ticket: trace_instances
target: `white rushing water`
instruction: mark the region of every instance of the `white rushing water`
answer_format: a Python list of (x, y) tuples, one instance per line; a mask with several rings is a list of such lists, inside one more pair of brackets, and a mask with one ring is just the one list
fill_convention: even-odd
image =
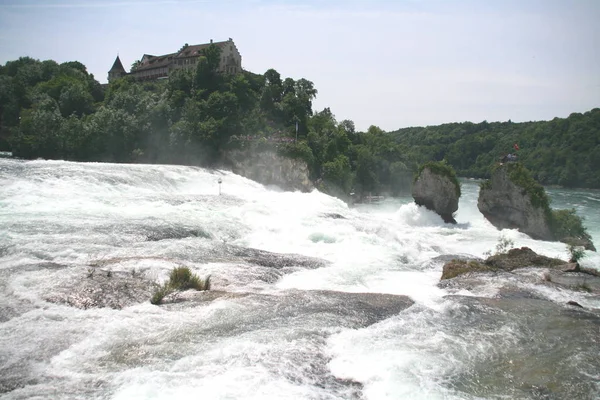
[[(557, 345), (551, 336), (531, 341), (518, 314), (501, 307), (492, 312), (481, 303), (470, 304), (463, 296), (493, 299), (507, 282), (563, 309), (570, 299), (588, 308), (600, 308), (600, 299), (586, 292), (560, 289), (513, 276), (483, 276), (483, 284), (456, 287), (439, 285), (443, 262), (434, 259), (446, 255), (482, 256), (497, 245), (500, 236), (513, 240), (515, 247), (526, 246), (543, 255), (568, 259), (565, 244), (537, 241), (514, 230), (497, 231), (477, 210), (478, 182), (464, 180), (456, 225), (444, 224), (440, 217), (405, 198), (349, 208), (344, 202), (320, 193), (279, 192), (228, 172), (180, 166), (129, 165), (0, 159), (0, 376), (0, 398), (221, 399), (414, 399), (555, 398), (554, 380), (573, 381), (571, 392), (592, 398), (600, 393), (599, 344), (582, 349), (579, 342)], [(77, 308), (53, 299), (91, 281), (90, 268), (118, 276), (141, 274), (148, 282), (165, 280), (172, 267), (185, 264), (200, 276), (212, 275), (213, 301), (186, 301), (156, 306), (145, 300), (120, 308)], [(378, 317), (361, 311), (314, 290), (404, 295), (416, 302), (409, 308)], [(583, 217), (597, 247), (600, 243), (600, 192), (551, 189), (549, 193), (556, 208), (575, 208)], [(269, 266), (269, 262), (253, 262), (250, 249), (292, 255), (283, 265)], [(561, 362), (574, 376), (554, 376), (547, 366)], [(581, 265), (600, 269), (599, 255), (588, 251)], [(312, 266), (302, 256), (325, 260)], [(218, 178), (223, 181), (219, 197)]]

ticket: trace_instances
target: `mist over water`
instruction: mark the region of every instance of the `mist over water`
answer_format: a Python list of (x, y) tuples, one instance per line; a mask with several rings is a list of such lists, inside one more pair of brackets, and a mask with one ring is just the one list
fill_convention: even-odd
[[(589, 293), (539, 284), (539, 270), (485, 276), (471, 285), (438, 285), (445, 256), (482, 256), (495, 247), (501, 235), (546, 256), (568, 258), (565, 244), (534, 240), (514, 230), (497, 231), (477, 210), (478, 181), (464, 180), (456, 225), (444, 224), (439, 216), (415, 205), (411, 198), (389, 199), (380, 204), (351, 206), (317, 191), (310, 193), (281, 192), (228, 172), (181, 166), (100, 164), (0, 159), (0, 399), (46, 398), (181, 399), (201, 397), (211, 399), (372, 399), (597, 398), (600, 394), (600, 345), (597, 340), (599, 298)], [(149, 304), (149, 295), (140, 301), (123, 301), (122, 307), (77, 308), (62, 300), (97, 282), (123, 282), (125, 293), (143, 293), (145, 285), (165, 280), (173, 266), (186, 265), (202, 277), (212, 275), (212, 294), (182, 294), (180, 301), (158, 306)], [(553, 208), (575, 208), (584, 221), (597, 247), (600, 243), (600, 191), (548, 189)], [(518, 300), (498, 296), (507, 286), (533, 295)], [(599, 255), (587, 251), (582, 266), (600, 269)], [(572, 299), (591, 311), (570, 309), (564, 304)], [(90, 268), (98, 275), (89, 279)]]

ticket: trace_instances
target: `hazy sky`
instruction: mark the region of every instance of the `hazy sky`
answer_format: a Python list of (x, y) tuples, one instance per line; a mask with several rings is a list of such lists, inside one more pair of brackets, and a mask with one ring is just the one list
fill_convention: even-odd
[(107, 72), (118, 53), (126, 68), (145, 53), (157, 55), (176, 51), (185, 43), (196, 44), (233, 38), (242, 56), (242, 67), (258, 74), (274, 67), (283, 77), (304, 78), (313, 81), (319, 93), (313, 108), (330, 107), (338, 120), (352, 119), (361, 131), (373, 124), (385, 130), (455, 121), (527, 121), (565, 117), (574, 112), (584, 112), (600, 105), (600, 0), (498, 0), (444, 1), (440, 0), (356, 1), (124, 0), (0, 0), (0, 64), (26, 55), (39, 59), (53, 59), (59, 62), (78, 60), (85, 64), (100, 82), (106, 82)]

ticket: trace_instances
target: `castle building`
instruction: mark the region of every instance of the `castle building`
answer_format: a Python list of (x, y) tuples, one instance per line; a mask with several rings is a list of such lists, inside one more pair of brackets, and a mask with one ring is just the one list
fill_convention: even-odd
[(228, 41), (216, 42), (211, 41), (208, 43), (196, 45), (184, 45), (178, 52), (157, 56), (144, 54), (135, 67), (128, 73), (125, 71), (118, 55), (108, 73), (108, 82), (128, 75), (140, 80), (152, 80), (168, 78), (169, 73), (175, 70), (182, 69), (195, 69), (203, 50), (212, 45), (218, 46), (221, 50), (221, 57), (218, 69), (218, 72), (225, 74), (236, 74), (242, 72), (241, 60), (241, 56), (231, 37)]

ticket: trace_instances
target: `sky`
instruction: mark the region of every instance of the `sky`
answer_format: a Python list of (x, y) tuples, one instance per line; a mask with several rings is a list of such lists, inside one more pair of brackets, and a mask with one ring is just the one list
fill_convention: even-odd
[(358, 130), (365, 130), (372, 124), (389, 131), (405, 127), (467, 121), (531, 121), (565, 117), (574, 112), (586, 112), (600, 105), (600, 0), (351, 0), (311, 1), (231, 0), (0, 0), (0, 64), (26, 55), (40, 60), (81, 61), (101, 84), (107, 82), (107, 74), (118, 53), (126, 69), (145, 53), (159, 55), (177, 51), (184, 43), (195, 44), (233, 39), (242, 56), (242, 68), (260, 74), (272, 67), (283, 77), (311, 80), (319, 92), (312, 108), (316, 111), (329, 107), (338, 121), (349, 119), (354, 121)]

